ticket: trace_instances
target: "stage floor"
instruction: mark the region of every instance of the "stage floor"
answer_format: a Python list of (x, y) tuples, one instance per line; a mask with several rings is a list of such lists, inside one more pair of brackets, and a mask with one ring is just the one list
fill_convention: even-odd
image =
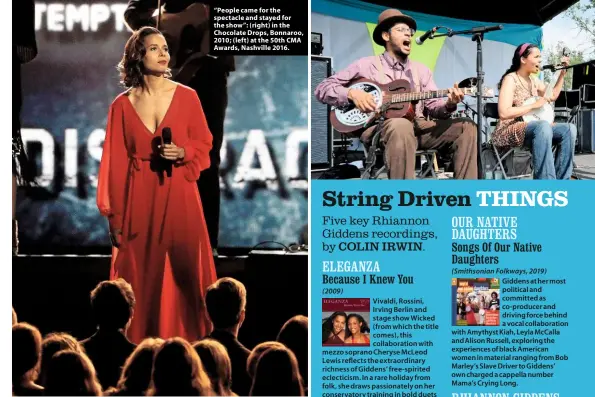
[(595, 154), (590, 154), (583, 153), (577, 154), (575, 156), (576, 167), (575, 171), (576, 175), (582, 179), (591, 179), (591, 180), (595, 179)]
[[(577, 153), (575, 156), (576, 167), (574, 171), (575, 175), (581, 179), (588, 180), (595, 180), (595, 154), (591, 153)], [(437, 179), (443, 180), (444, 179), (453, 179), (453, 174), (449, 172), (444, 172), (441, 168), (437, 173)], [(319, 179), (322, 177), (326, 170), (313, 170), (310, 177), (314, 180)], [(382, 172), (377, 179), (387, 179), (387, 172)], [(361, 161), (356, 163), (360, 166)], [(364, 170), (360, 168), (360, 173)], [(531, 177), (522, 179), (532, 179)], [(358, 177), (353, 179), (359, 179)]]
[[(20, 321), (28, 322), (38, 327), (43, 334), (60, 331), (67, 332), (80, 339), (90, 336), (95, 330), (95, 324), (90, 310), (89, 295), (92, 290), (100, 281), (108, 279), (111, 258), (107, 255), (23, 255), (12, 258), (12, 303)], [(233, 277), (245, 284), (247, 291), (246, 319), (240, 331), (239, 339), (250, 349), (260, 342), (275, 339), (278, 332), (286, 320), (297, 314), (308, 315), (308, 252), (288, 253), (281, 251), (254, 251), (248, 255), (231, 257), (221, 256), (216, 259), (217, 277)], [(273, 311), (270, 302), (278, 302), (278, 308)]]

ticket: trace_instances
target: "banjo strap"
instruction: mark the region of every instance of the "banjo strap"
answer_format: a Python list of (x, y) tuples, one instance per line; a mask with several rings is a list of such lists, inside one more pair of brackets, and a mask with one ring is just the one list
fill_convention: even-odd
[(377, 83), (383, 84), (388, 83), (386, 76), (385, 70), (381, 60), (382, 55), (380, 55), (375, 58), (377, 68), (381, 74), (381, 80), (384, 80)]

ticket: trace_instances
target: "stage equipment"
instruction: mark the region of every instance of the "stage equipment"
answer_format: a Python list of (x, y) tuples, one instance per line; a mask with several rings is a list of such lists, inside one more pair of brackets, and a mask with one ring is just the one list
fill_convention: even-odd
[(311, 55), (316, 55), (314, 56), (321, 55), (324, 49), (323, 45), (322, 34), (320, 33), (312, 32), (311, 35)]
[[(503, 29), (503, 25), (494, 25), (492, 26), (487, 26), (475, 27), (468, 30), (454, 31), (452, 29), (446, 28), (448, 32), (444, 34), (433, 34), (429, 37), (432, 39), (445, 36), (451, 37), (457, 35), (472, 35), (472, 41), (475, 41), (477, 45), (477, 57), (476, 61), (477, 79), (477, 114), (479, 115), (483, 114), (483, 84), (484, 80), (483, 61), (483, 55), (482, 42), (484, 38), (484, 34), (489, 32)], [(481, 154), (482, 146), (482, 133), (481, 135), (483, 121), (482, 117), (478, 117), (477, 120), (478, 129), (477, 140), (477, 152)], [(483, 169), (481, 165), (481, 156), (477, 156), (478, 166), (478, 179), (483, 179)]]
[(332, 167), (332, 129), (330, 121), (330, 106), (322, 103), (317, 100), (314, 94), (316, 87), (325, 79), (331, 75), (332, 65), (332, 60), (328, 57), (311, 56), (311, 141), (310, 145), (312, 169), (318, 169)]

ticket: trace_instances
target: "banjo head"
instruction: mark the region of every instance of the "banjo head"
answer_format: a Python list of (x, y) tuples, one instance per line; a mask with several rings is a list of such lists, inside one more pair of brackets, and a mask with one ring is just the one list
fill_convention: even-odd
[[(355, 107), (355, 105), (350, 103), (349, 105), (344, 106), (333, 109), (333, 112), (337, 122), (348, 128), (361, 127), (366, 124), (373, 115), (373, 113), (364, 113)], [(379, 86), (371, 82), (358, 82), (348, 87), (351, 89), (358, 89), (371, 94), (379, 107), (382, 103), (382, 91)]]
[[(530, 112), (522, 117), (524, 121), (528, 122), (533, 121), (537, 121), (541, 120), (546, 121), (550, 123), (554, 123), (555, 113), (552, 104), (546, 102), (541, 108), (535, 109)], [(527, 99), (523, 102), (523, 105), (528, 105), (533, 104), (541, 98), (537, 96), (538, 97), (531, 97)]]

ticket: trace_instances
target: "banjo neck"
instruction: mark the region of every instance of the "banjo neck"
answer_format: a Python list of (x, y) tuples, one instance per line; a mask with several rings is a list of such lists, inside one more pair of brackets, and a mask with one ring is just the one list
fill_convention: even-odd
[(545, 94), (544, 94), (546, 98), (550, 97), (552, 96), (554, 87), (558, 80), (560, 76), (561, 72), (561, 70), (557, 70), (546, 87)]
[[(548, 85), (547, 86), (544, 94), (546, 98), (552, 96), (554, 87), (556, 84), (562, 72), (562, 69), (557, 69), (559, 70), (556, 70)], [(564, 57), (568, 55), (567, 53), (567, 49), (565, 47), (562, 51), (562, 56)]]

